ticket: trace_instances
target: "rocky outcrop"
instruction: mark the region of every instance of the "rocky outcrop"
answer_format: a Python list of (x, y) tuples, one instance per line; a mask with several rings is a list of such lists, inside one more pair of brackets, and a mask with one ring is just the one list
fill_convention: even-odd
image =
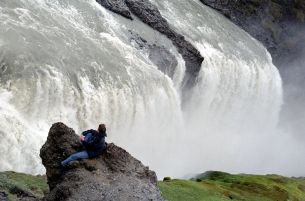
[(78, 162), (74, 162), (65, 170), (60, 169), (60, 162), (71, 154), (82, 149), (82, 145), (79, 141), (78, 137), (73, 130), (62, 123), (55, 123), (51, 128), (46, 142), (41, 149), (40, 154), (42, 162), (45, 167), (50, 191), (44, 199), (47, 200), (103, 200), (124, 201), (149, 200), (156, 201), (163, 200), (161, 193), (157, 186), (157, 179), (156, 174), (138, 160), (134, 158), (123, 149), (113, 144), (109, 144), (104, 154), (96, 159), (89, 159)]
[[(193, 86), (196, 81), (197, 76), (201, 68), (201, 65), (204, 58), (203, 58), (198, 50), (180, 34), (173, 30), (165, 18), (163, 18), (157, 7), (148, 0), (107, 0), (107, 2), (114, 2), (105, 6), (104, 0), (98, 0), (96, 1), (106, 8), (120, 14), (123, 16), (125, 15), (120, 10), (125, 10), (127, 5), (130, 12), (136, 16), (142, 21), (154, 29), (158, 31), (168, 37), (173, 43), (177, 48), (178, 51), (182, 56), (185, 61), (186, 69), (186, 75), (184, 81), (184, 88), (189, 88)], [(117, 5), (110, 8), (109, 9), (109, 5)], [(118, 9), (119, 4), (121, 6)]]

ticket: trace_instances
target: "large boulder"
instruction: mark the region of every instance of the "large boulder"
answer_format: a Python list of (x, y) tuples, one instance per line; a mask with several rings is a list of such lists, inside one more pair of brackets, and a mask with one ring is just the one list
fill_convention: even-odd
[(63, 170), (60, 167), (60, 162), (73, 153), (83, 149), (78, 137), (73, 130), (62, 123), (54, 123), (51, 128), (46, 142), (41, 149), (40, 154), (42, 162), (46, 169), (48, 182), (50, 189), (50, 193), (46, 195), (45, 200), (71, 200), (75, 201), (80, 200), (102, 200), (125, 201), (148, 200), (155, 201), (164, 200), (157, 186), (157, 179), (156, 174), (138, 160), (133, 157), (123, 149), (113, 144), (108, 144), (107, 149), (101, 156), (95, 159), (88, 159), (77, 162)]

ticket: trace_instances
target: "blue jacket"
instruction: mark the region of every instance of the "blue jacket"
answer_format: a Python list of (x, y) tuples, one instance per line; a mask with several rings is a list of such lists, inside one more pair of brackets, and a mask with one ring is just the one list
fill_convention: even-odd
[(93, 158), (98, 156), (106, 149), (106, 145), (105, 138), (107, 135), (106, 133), (100, 133), (97, 131), (92, 129), (90, 130), (85, 131), (81, 134), (86, 137), (85, 138), (82, 142), (87, 152), (88, 152), (89, 158)]

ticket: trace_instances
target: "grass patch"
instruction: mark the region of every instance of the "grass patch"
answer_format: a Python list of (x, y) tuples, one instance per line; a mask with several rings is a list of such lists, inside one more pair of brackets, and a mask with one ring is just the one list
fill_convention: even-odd
[(206, 173), (202, 174), (191, 180), (179, 180), (175, 179), (165, 182), (159, 182), (158, 184), (166, 200), (171, 201), (224, 201), (229, 200), (252, 201), (305, 201), (305, 179), (297, 178), (289, 178), (276, 175), (268, 175), (264, 176), (256, 175), (250, 175), (242, 174), (234, 175), (222, 172), (211, 171)]
[(9, 195), (9, 200), (16, 200), (18, 196), (23, 196), (20, 194), (26, 194), (31, 196), (32, 195), (36, 197), (41, 198), (43, 197), (45, 193), (47, 193), (49, 189), (48, 190), (47, 180), (45, 176), (36, 176), (20, 173), (13, 172), (9, 171), (10, 172), (0, 172), (0, 191), (2, 191)]

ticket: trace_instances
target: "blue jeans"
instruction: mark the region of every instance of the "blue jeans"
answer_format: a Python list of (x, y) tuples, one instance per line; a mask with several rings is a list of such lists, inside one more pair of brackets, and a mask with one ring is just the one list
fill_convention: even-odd
[(64, 167), (68, 165), (69, 163), (69, 162), (80, 159), (85, 159), (89, 158), (89, 156), (87, 152), (88, 151), (83, 150), (85, 151), (78, 152), (73, 154), (63, 161), (61, 163), (62, 166)]

